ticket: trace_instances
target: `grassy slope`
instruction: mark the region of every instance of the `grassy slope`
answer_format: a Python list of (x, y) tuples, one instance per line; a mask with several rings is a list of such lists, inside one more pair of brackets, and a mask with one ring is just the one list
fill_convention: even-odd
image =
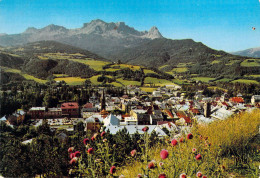
[[(156, 168), (149, 171), (150, 177), (158, 177), (159, 174), (163, 172), (169, 177), (179, 177), (181, 173), (185, 173), (189, 176), (196, 177), (196, 172), (201, 171), (205, 176), (205, 174), (209, 177), (228, 177), (232, 176), (245, 177), (253, 177), (258, 176), (259, 172), (258, 167), (259, 161), (255, 160), (256, 153), (257, 145), (249, 150), (247, 146), (254, 145), (249, 141), (259, 133), (260, 119), (260, 110), (255, 110), (255, 111), (234, 116), (226, 120), (215, 122), (209, 125), (198, 125), (193, 128), (193, 134), (194, 138), (191, 140), (187, 140), (185, 136), (183, 144), (178, 141), (178, 143), (175, 147), (171, 146), (168, 141), (165, 143), (157, 145), (153, 148), (148, 148), (148, 162), (151, 160), (155, 160)], [(135, 177), (139, 174), (143, 174), (143, 169), (147, 170), (147, 165), (146, 161), (143, 162), (134, 158), (130, 158), (133, 162), (120, 169), (117, 175), (121, 175), (122, 174), (128, 178)], [(169, 157), (164, 160), (160, 158), (160, 151), (165, 148), (169, 153)], [(195, 159), (195, 155), (200, 153), (203, 158), (199, 161)], [(246, 165), (244, 162), (246, 160), (240, 160), (245, 157), (249, 161)], [(163, 162), (163, 167), (159, 166), (159, 162)], [(244, 164), (243, 170), (240, 169), (241, 164)], [(193, 153), (192, 151), (193, 147), (197, 150)]]

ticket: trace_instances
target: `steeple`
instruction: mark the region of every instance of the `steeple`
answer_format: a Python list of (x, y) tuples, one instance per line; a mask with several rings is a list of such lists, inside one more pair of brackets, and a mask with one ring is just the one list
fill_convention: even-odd
[(101, 111), (104, 110), (106, 110), (106, 106), (105, 95), (104, 88), (100, 99), (101, 105)]

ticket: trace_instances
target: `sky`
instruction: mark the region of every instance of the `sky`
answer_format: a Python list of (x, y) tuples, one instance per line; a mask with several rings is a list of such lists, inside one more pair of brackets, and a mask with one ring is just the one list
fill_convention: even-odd
[[(185, 39), (190, 38), (196, 41), (201, 42), (214, 49), (231, 52), (256, 47), (260, 47), (260, 0), (149, 0), (144, 1), (140, 0), (0, 0), (0, 33), (15, 34), (24, 32), (29, 27), (42, 28), (50, 24), (60, 25), (70, 29), (83, 27), (83, 23), (91, 22), (91, 20), (100, 19), (106, 22), (123, 22), (139, 31), (149, 30), (152, 26), (156, 26), (164, 37), (172, 39)], [(255, 30), (251, 29), (255, 26)]]

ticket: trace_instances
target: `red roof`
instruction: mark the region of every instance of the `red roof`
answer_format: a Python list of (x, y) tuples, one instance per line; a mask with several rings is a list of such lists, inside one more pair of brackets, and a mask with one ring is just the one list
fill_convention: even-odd
[(233, 97), (229, 99), (231, 100), (229, 101), (236, 103), (244, 103), (244, 99), (241, 97)]
[(64, 103), (61, 105), (61, 109), (78, 109), (79, 107), (78, 103), (74, 102), (70, 102), (72, 103)]
[(187, 115), (181, 112), (177, 112), (177, 116), (180, 118), (184, 118), (185, 122), (187, 123), (191, 123), (192, 122), (190, 118), (191, 117), (185, 116)]
[(84, 108), (93, 108), (93, 103), (86, 103), (84, 106)]

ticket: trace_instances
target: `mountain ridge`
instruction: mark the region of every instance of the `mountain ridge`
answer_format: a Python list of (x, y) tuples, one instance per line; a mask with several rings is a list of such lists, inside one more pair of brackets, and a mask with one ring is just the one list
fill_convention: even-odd
[(157, 27), (153, 27), (148, 31), (139, 31), (125, 24), (125, 22), (112, 22), (108, 23), (103, 21), (99, 19), (95, 19), (88, 23), (84, 23), (82, 27), (73, 29), (68, 29), (62, 26), (51, 24), (45, 27), (38, 29), (34, 27), (29, 27), (23, 32), (19, 34), (5, 35), (0, 35), (0, 45), (5, 46), (13, 46), (22, 45), (31, 42), (46, 40), (52, 40), (67, 44), (85, 49), (98, 54), (104, 57), (112, 54), (117, 51), (127, 48), (136, 46), (144, 42), (154, 39), (159, 38), (163, 38)]
[(251, 48), (239, 51), (233, 52), (230, 53), (232, 54), (244, 56), (253, 57), (260, 58), (260, 47), (254, 47), (256, 48)]

